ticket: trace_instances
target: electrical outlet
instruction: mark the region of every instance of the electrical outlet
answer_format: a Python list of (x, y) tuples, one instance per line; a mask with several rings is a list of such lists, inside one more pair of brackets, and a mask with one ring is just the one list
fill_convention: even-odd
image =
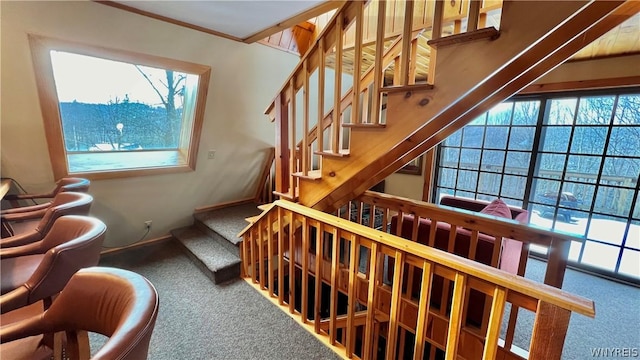
[(147, 229), (150, 229), (152, 225), (152, 220), (148, 220), (144, 222), (145, 225)]
[(215, 152), (217, 151), (213, 150), (209, 150), (208, 153), (208, 159), (214, 159), (215, 157)]

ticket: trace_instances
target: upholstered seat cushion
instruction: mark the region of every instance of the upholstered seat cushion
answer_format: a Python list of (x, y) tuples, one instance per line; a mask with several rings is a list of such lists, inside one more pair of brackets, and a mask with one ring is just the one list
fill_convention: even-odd
[(27, 282), (41, 263), (45, 255), (43, 254), (36, 255), (22, 256), (19, 257), (3, 259), (0, 262), (0, 277), (1, 289), (0, 294), (3, 295), (21, 286)]
[[(46, 346), (42, 343), (43, 339), (43, 335), (37, 335), (18, 340), (11, 342), (0, 344), (0, 353), (3, 359), (22, 360), (22, 359), (37, 360), (41, 360), (50, 359), (52, 355), (51, 347)], [(4, 326), (44, 312), (42, 300), (28, 306), (22, 307), (4, 314), (0, 315), (0, 324)]]
[(16, 222), (13, 222), (10, 224), (14, 234), (24, 234), (28, 232), (34, 231), (40, 222), (40, 218), (36, 219)]

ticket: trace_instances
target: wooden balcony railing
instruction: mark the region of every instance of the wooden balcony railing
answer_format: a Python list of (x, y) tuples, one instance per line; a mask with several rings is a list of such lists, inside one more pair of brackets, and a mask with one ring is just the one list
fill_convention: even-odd
[[(593, 302), (567, 293), (555, 287), (534, 282), (476, 262), (287, 201), (279, 200), (264, 207), (264, 213), (251, 219), (251, 223), (241, 233), (242, 276), (274, 302), (285, 308), (306, 328), (316, 334), (342, 356), (366, 359), (421, 358), (472, 359), (560, 359), (571, 312), (593, 317), (595, 313)], [(514, 346), (505, 346), (506, 341), (501, 334), (501, 326), (507, 306), (523, 309), (533, 314), (533, 324), (528, 326), (532, 340), (521, 349)], [(497, 227), (496, 231), (505, 235), (540, 237), (517, 226), (511, 232), (496, 224), (497, 220), (466, 214), (453, 219), (452, 223), (466, 226)], [(465, 321), (472, 306), (468, 299), (474, 291), (485, 295), (488, 300), (486, 325), (480, 326)], [(442, 291), (442, 278), (451, 287), (446, 291)]]

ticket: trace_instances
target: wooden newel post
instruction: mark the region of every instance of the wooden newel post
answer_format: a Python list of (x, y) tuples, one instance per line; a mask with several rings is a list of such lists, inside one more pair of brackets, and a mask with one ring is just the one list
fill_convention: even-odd
[(558, 306), (540, 301), (537, 308), (536, 316), (531, 339), (529, 358), (531, 360), (546, 360), (561, 359), (563, 347), (569, 323), (571, 312)]

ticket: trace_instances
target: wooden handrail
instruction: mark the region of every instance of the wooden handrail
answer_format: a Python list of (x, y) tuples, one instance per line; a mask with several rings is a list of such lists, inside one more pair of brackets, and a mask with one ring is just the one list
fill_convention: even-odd
[[(379, 335), (387, 338), (387, 354), (403, 351), (397, 343), (406, 341), (404, 333), (409, 330), (435, 348), (445, 351), (447, 358), (455, 357), (492, 359), (498, 354), (507, 359), (522, 359), (499, 340), (499, 329), (506, 303), (536, 313), (529, 352), (530, 358), (560, 359), (570, 313), (575, 312), (592, 317), (596, 316), (593, 301), (573, 295), (556, 288), (506, 273), (495, 268), (423, 245), (413, 243), (399, 237), (291, 202), (279, 200), (270, 205), (241, 232), (242, 274), (249, 282), (265, 292), (303, 324), (314, 324), (306, 327), (325, 338), (349, 357), (355, 355), (364, 359), (377, 358), (372, 346)], [(463, 321), (468, 307), (467, 293), (470, 288), (490, 296), (488, 324), (484, 330), (475, 330)], [(429, 296), (435, 277), (440, 277), (453, 287), (451, 311), (433, 310)], [(411, 299), (412, 290), (404, 290), (403, 278), (412, 275), (406, 271), (412, 268), (422, 270), (418, 299)], [(382, 278), (382, 262), (385, 257), (395, 260), (391, 284), (384, 284)], [(346, 310), (338, 311), (339, 293), (346, 295), (349, 300)], [(322, 301), (320, 283), (330, 284), (330, 297)], [(414, 358), (422, 358), (423, 341), (415, 341)], [(309, 277), (315, 277), (315, 295), (307, 295), (310, 288)], [(356, 336), (366, 348), (354, 347)], [(309, 305), (312, 301), (315, 305), (311, 319)], [(322, 315), (321, 308), (328, 309), (330, 316)], [(357, 326), (364, 327), (364, 331), (357, 334)], [(356, 301), (367, 307), (355, 307)], [(292, 289), (304, 288), (300, 293)], [(337, 329), (343, 329), (340, 336)]]

